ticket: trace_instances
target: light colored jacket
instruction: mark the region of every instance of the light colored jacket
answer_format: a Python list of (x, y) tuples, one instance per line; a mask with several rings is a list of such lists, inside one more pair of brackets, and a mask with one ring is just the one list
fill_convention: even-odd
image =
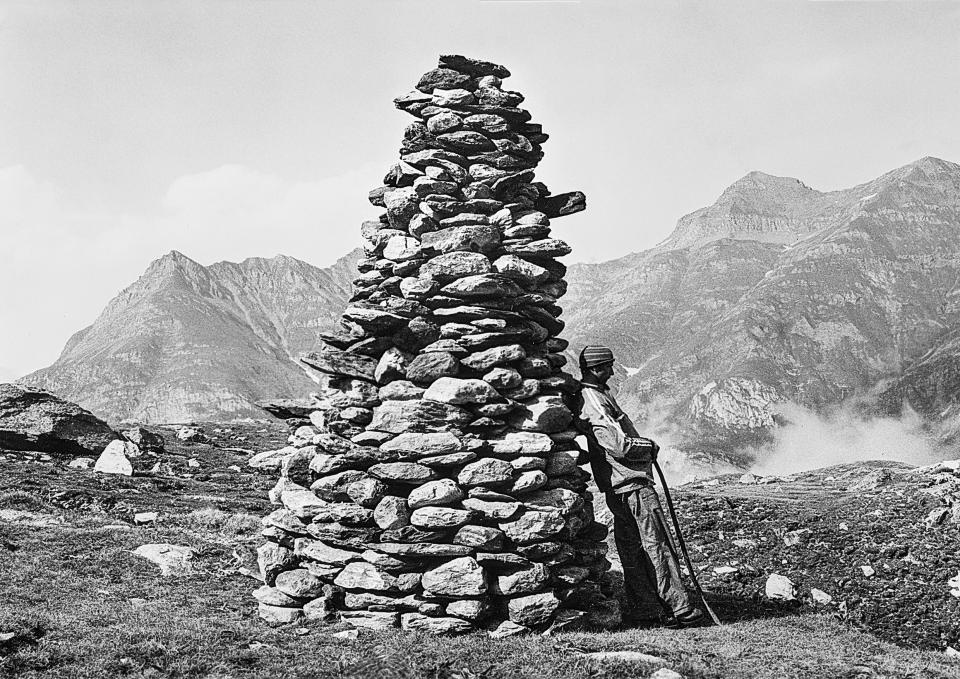
[(653, 483), (653, 452), (656, 446), (650, 439), (639, 436), (635, 427), (627, 415), (622, 411), (608, 388), (584, 382), (575, 405), (578, 409), (577, 429), (587, 437), (588, 445), (586, 460), (590, 462), (595, 480), (601, 492), (624, 493)]

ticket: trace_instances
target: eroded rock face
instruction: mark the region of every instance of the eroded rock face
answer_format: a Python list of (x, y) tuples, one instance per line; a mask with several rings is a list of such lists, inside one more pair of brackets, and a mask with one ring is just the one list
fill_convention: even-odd
[[(488, 616), (511, 617), (522, 630), (556, 629), (585, 617), (574, 608), (604, 601), (599, 582), (606, 570), (603, 527), (595, 523), (586, 491), (587, 475), (576, 466), (576, 446), (565, 399), (577, 382), (563, 371), (565, 343), (556, 336), (563, 328), (557, 298), (563, 295), (565, 267), (554, 259), (570, 251), (564, 242), (550, 237), (550, 219), (584, 208), (582, 193), (554, 198), (533, 176), (546, 136), (518, 105), (523, 96), (503, 89), (492, 73), (506, 74), (502, 67), (461, 57), (446, 57), (440, 68), (423, 76), (416, 92), (397, 100), (397, 106), (421, 119), (406, 130), (400, 160), (370, 194), (371, 203), (386, 210), (379, 220), (364, 222), (365, 255), (339, 332), (324, 336), (328, 345), (305, 360), (330, 377), (309, 418), (314, 427), (297, 428), (291, 441), (295, 451), (258, 458), (258, 464), (277, 464), (282, 477), (273, 496), (291, 513), (273, 514), (264, 536), (281, 547), (293, 541), (296, 563), (276, 547), (263, 551), (261, 561), (267, 585), (296, 601), (322, 583), (347, 590), (341, 604), (326, 598), (319, 611), (357, 626), (458, 633), (486, 623)], [(260, 604), (283, 608), (283, 597), (259, 590)], [(596, 594), (596, 598), (569, 596), (577, 586)]]
[(28, 450), (73, 456), (100, 455), (106, 446), (120, 437), (106, 423), (79, 406), (42, 389), (14, 384), (0, 384), (0, 447), (12, 450)]

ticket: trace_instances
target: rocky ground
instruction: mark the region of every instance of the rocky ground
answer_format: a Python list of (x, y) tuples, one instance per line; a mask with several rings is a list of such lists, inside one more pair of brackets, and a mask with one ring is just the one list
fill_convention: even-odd
[[(228, 677), (305, 676), (490, 677), (675, 676), (654, 671), (668, 668), (685, 677), (950, 677), (960, 672), (960, 662), (941, 651), (956, 642), (958, 603), (946, 581), (957, 573), (957, 529), (950, 515), (934, 526), (924, 523), (932, 511), (944, 506), (953, 474), (917, 473), (895, 468), (877, 473), (843, 466), (765, 483), (741, 483), (735, 475), (680, 488), (675, 493), (696, 566), (709, 598), (727, 625), (683, 630), (628, 630), (616, 633), (580, 633), (490, 640), (482, 632), (446, 640), (422, 634), (360, 632), (310, 623), (269, 628), (258, 620), (253, 600), (255, 552), (274, 477), (247, 468), (250, 453), (282, 446), (288, 429), (276, 422), (232, 426), (202, 424), (205, 442), (178, 441), (177, 427), (155, 428), (167, 439), (166, 452), (134, 458), (135, 476), (114, 476), (68, 467), (69, 459), (43, 453), (0, 452), (0, 677)], [(163, 577), (156, 566), (132, 553), (140, 544), (175, 543), (192, 549), (187, 574)], [(763, 592), (770, 573), (788, 576), (796, 585), (796, 601), (770, 600)], [(831, 595), (833, 602), (819, 605), (809, 595), (813, 587)], [(138, 524), (136, 515), (157, 511), (157, 520)], [(598, 660), (591, 652), (632, 651)], [(876, 573), (867, 577), (860, 566), (870, 566)], [(722, 576), (713, 569), (736, 569)]]
[[(688, 485), (678, 494), (677, 505), (691, 544), (691, 554), (704, 588), (719, 597), (728, 616), (771, 606), (763, 595), (767, 578), (773, 573), (789, 577), (797, 586), (797, 599), (782, 604), (799, 612), (821, 610), (897, 644), (930, 649), (960, 648), (960, 591), (948, 582), (960, 573), (960, 528), (949, 505), (959, 480), (948, 468), (920, 470), (895, 462), (870, 462), (835, 466), (776, 479), (745, 478), (750, 483), (741, 483), (737, 474)], [(819, 589), (818, 602), (811, 592)]]

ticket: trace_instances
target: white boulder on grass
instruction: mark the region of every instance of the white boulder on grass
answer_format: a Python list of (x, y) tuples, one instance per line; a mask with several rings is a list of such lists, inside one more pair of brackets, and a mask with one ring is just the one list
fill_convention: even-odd
[(101, 473), (133, 476), (133, 468), (128, 458), (129, 448), (136, 450), (136, 455), (133, 456), (139, 455), (136, 445), (130, 442), (116, 440), (108, 444), (97, 460), (94, 466), (94, 470)]
[(768, 578), (765, 585), (765, 594), (769, 599), (778, 600), (791, 601), (796, 599), (796, 589), (795, 585), (788, 577), (777, 574), (771, 574)]

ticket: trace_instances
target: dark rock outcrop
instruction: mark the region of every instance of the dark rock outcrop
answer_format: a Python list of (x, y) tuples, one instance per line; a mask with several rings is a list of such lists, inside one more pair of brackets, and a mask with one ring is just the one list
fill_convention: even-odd
[(77, 456), (99, 455), (110, 442), (120, 437), (109, 425), (78, 405), (41, 389), (13, 384), (0, 384), (0, 448), (12, 450), (37, 451), (55, 454)]

